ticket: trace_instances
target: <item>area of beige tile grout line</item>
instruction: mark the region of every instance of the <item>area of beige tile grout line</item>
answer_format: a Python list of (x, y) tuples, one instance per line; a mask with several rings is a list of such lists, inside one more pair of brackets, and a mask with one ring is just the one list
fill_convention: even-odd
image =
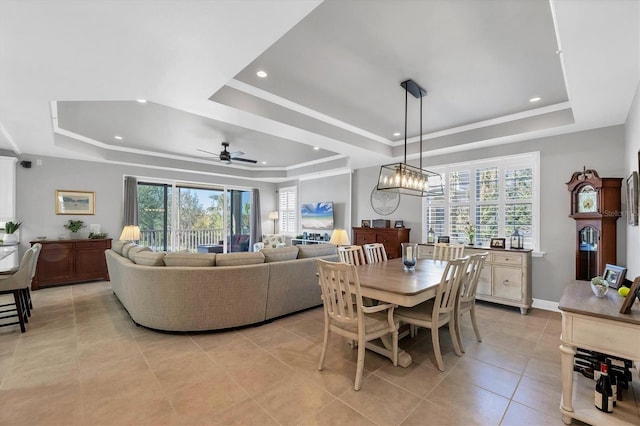
[(0, 327), (0, 425), (29, 425), (148, 424), (152, 425), (211, 424), (282, 425), (331, 424), (377, 425), (478, 424), (561, 425), (559, 344), (560, 314), (535, 309), (523, 317), (518, 310), (479, 302), (476, 313), (484, 342), (477, 342), (467, 315), (463, 318), (462, 329), (466, 351), (462, 358), (455, 356), (447, 328), (440, 330), (445, 373), (435, 367), (429, 330), (420, 330), (417, 337), (401, 339), (400, 345), (415, 359), (409, 368), (393, 367), (389, 360), (367, 350), (362, 390), (353, 391), (356, 351), (342, 338), (332, 337), (324, 371), (317, 370), (322, 340), (323, 324), (322, 307), (295, 314), (258, 326), (222, 332), (167, 334), (136, 326), (112, 292), (108, 281), (39, 290), (33, 293), (34, 310), (24, 335), (15, 327)]

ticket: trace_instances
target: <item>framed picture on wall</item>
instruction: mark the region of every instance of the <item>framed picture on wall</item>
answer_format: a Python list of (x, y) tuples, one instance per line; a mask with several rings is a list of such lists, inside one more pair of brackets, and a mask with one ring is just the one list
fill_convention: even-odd
[(95, 192), (67, 190), (56, 190), (55, 211), (57, 215), (95, 215)]
[(628, 224), (634, 226), (638, 226), (638, 174), (635, 170), (626, 180), (627, 194), (627, 208)]

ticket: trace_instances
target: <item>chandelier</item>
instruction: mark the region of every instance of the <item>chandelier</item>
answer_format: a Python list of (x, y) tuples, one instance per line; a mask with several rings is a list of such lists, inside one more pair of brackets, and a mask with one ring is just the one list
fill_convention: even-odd
[[(442, 180), (439, 174), (422, 168), (422, 115), (423, 105), (422, 98), (428, 93), (412, 79), (401, 82), (401, 86), (405, 89), (405, 109), (404, 132), (404, 162), (390, 164), (381, 166), (377, 187), (378, 190), (383, 190), (396, 191), (402, 194), (424, 197), (430, 194), (434, 194), (434, 189), (439, 188), (439, 193), (442, 192)], [(407, 115), (408, 93), (410, 93), (416, 98), (420, 99), (420, 130), (419, 134), (420, 146), (420, 162), (418, 167), (407, 164)]]

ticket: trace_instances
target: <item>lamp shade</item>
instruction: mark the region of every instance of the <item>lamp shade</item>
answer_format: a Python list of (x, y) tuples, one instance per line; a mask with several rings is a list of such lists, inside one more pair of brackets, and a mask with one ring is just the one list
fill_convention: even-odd
[(123, 241), (135, 241), (140, 240), (141, 236), (141, 232), (139, 226), (135, 225), (128, 225), (123, 228), (123, 229), (119, 239)]
[(279, 217), (278, 212), (279, 211), (273, 211), (268, 214), (268, 218), (271, 220), (278, 220)]
[(331, 238), (330, 239), (330, 243), (335, 244), (339, 246), (348, 245), (350, 245), (350, 242), (349, 237), (346, 230), (344, 229), (335, 229), (332, 234)]

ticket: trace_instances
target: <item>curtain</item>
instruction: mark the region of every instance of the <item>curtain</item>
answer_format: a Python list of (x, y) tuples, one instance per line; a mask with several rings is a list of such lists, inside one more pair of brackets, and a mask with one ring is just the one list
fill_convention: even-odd
[(124, 180), (124, 202), (123, 227), (129, 225), (138, 225), (138, 207), (137, 184), (137, 178), (130, 176), (126, 176)]
[(252, 190), (252, 201), (250, 223), (250, 242), (249, 246), (251, 251), (254, 243), (261, 241), (262, 234), (261, 219), (261, 214), (260, 201), (259, 190), (256, 188)]

